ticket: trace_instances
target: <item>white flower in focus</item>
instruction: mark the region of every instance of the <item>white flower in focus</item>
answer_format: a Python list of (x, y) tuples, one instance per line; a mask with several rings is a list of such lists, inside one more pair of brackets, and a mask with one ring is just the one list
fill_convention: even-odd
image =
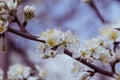
[(37, 39), (40, 39), (45, 40), (47, 45), (47, 46), (52, 48), (52, 47), (61, 43), (60, 37), (61, 37), (63, 33), (59, 30), (58, 31), (55, 27), (55, 29), (49, 29), (51, 30), (48, 29), (44, 32), (40, 34), (40, 38)]
[(83, 48), (80, 53), (80, 57), (84, 59), (86, 59), (90, 57), (91, 55), (90, 51), (85, 48)]
[[(72, 52), (73, 52), (73, 56), (75, 57), (76, 53), (78, 53), (79, 55), (80, 51), (79, 52), (80, 44), (80, 40), (76, 37), (78, 36), (73, 35), (70, 31), (68, 31), (65, 33), (64, 34), (61, 30), (54, 28), (56, 29), (47, 29), (45, 32), (41, 33), (38, 39), (43, 40), (45, 40), (46, 44), (45, 42), (45, 47), (40, 44), (39, 47), (40, 49), (39, 50), (43, 51), (43, 53), (52, 55), (51, 54), (51, 50), (53, 55), (53, 52), (55, 54), (59, 54), (64, 53), (64, 50), (65, 48)], [(50, 49), (54, 47), (57, 46), (57, 48), (53, 51)], [(75, 52), (75, 55), (74, 54)]]
[(42, 54), (41, 58), (42, 56), (42, 59), (53, 58), (58, 54), (63, 54), (64, 52), (65, 47), (62, 45), (61, 45), (55, 50), (51, 50), (51, 48), (47, 47), (45, 50), (44, 54)]
[(12, 1), (14, 0), (9, 0), (11, 1), (6, 2), (8, 7), (10, 11), (13, 11), (17, 9), (17, 2)]
[(74, 46), (74, 51), (72, 55), (73, 58), (79, 58), (81, 55), (81, 51), (80, 47), (75, 48)]
[(119, 39), (120, 35), (120, 32), (113, 27), (115, 26), (109, 25), (106, 26), (101, 29), (101, 34), (108, 39), (113, 42), (113, 41), (117, 41), (115, 40)]
[(79, 41), (78, 36), (72, 34), (72, 32), (68, 30), (63, 36), (63, 39), (62, 39), (65, 44), (67, 45), (68, 44), (72, 44), (76, 43), (80, 44), (80, 39)]
[(94, 38), (88, 41), (85, 41), (85, 45), (84, 45), (86, 49), (88, 49), (92, 55), (93, 54), (95, 53), (97, 48), (98, 48), (99, 44), (97, 40), (98, 39), (94, 39)]
[(0, 20), (0, 34), (2, 34), (7, 30), (8, 22), (6, 22), (6, 23)]
[(3, 80), (3, 72), (1, 68), (0, 71), (0, 80)]
[(107, 64), (111, 61), (111, 59), (110, 61), (111, 57), (109, 53), (105, 53), (107, 54), (100, 54), (100, 56), (99, 60), (104, 63)]
[[(78, 38), (78, 36), (75, 35), (73, 35), (73, 33), (71, 31), (68, 30), (67, 32), (63, 34), (63, 38), (62, 39), (63, 44), (65, 45), (66, 49), (68, 49), (70, 51), (74, 53), (79, 53), (79, 52), (76, 52), (79, 51), (79, 48), (80, 48), (80, 39)], [(76, 51), (76, 50), (78, 50)]]
[(10, 80), (17, 80), (21, 79), (22, 80), (28, 77), (31, 71), (31, 69), (29, 67), (18, 64), (14, 64), (16, 65), (13, 65), (9, 67), (9, 71), (7, 72), (8, 78)]
[(99, 44), (98, 40), (93, 38), (94, 39), (92, 39), (88, 41), (83, 42), (85, 43), (83, 49), (81, 51), (81, 57), (84, 58), (88, 58), (94, 55), (98, 55), (97, 50), (99, 46)]
[(100, 46), (105, 47), (103, 48), (109, 49), (110, 47), (111, 42), (109, 41), (105, 41), (104, 37), (100, 36), (102, 37), (97, 37), (96, 40)]

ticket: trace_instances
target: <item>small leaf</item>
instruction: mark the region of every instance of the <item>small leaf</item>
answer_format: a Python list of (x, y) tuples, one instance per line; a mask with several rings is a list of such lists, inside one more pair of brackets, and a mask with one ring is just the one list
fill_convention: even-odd
[(49, 57), (49, 55), (44, 55), (43, 54), (42, 59), (48, 59)]

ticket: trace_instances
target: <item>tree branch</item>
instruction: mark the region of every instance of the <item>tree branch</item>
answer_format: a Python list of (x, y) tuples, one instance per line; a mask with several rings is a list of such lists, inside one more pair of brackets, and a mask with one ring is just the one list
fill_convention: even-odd
[(19, 17), (15, 14), (13, 14), (14, 17), (16, 22), (20, 28), (22, 32), (27, 32), (27, 31), (23, 25), (18, 18)]
[[(99, 73), (106, 75), (106, 76), (113, 77), (113, 73), (108, 71), (103, 70), (96, 66), (90, 63), (87, 63), (84, 59), (78, 58), (74, 59), (80, 62), (94, 70)], [(31, 35), (29, 35), (25, 33), (21, 32), (11, 28), (8, 28), (8, 31), (20, 36), (34, 41), (45, 43), (45, 41), (43, 40), (39, 40), (37, 39), (38, 37)], [(66, 49), (65, 49), (64, 53), (69, 56), (72, 57), (72, 52), (71, 52)]]
[[(103, 74), (107, 76), (113, 77), (113, 73), (111, 72), (110, 72), (103, 70), (96, 66), (90, 63), (87, 63), (84, 59), (78, 58), (76, 58), (74, 59), (80, 62), (94, 70), (96, 70), (94, 71), (102, 74)], [(72, 52), (69, 52), (66, 48), (64, 52), (64, 53), (69, 56), (72, 57)]]
[(41, 42), (44, 43), (46, 42), (43, 40), (36, 39), (39, 37), (29, 34), (25, 33), (22, 32), (9, 27), (8, 26), (8, 31), (15, 34), (25, 38), (28, 39), (35, 41)]
[(92, 8), (94, 10), (101, 21), (102, 23), (106, 23), (106, 22), (100, 13), (95, 4), (93, 0), (91, 0), (90, 3), (90, 5)]

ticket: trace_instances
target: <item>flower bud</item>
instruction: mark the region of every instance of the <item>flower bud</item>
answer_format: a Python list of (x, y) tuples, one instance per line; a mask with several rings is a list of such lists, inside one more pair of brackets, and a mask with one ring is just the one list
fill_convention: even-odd
[(34, 6), (30, 6), (28, 5), (24, 7), (24, 14), (27, 21), (33, 18), (35, 14), (35, 7)]
[(12, 11), (16, 10), (17, 6), (17, 2), (15, 2), (12, 0), (11, 0), (7, 2), (7, 5), (10, 11)]

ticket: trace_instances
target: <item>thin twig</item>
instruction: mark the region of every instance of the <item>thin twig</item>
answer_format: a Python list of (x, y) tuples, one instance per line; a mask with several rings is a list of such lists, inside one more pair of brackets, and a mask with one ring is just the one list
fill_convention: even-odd
[(14, 16), (16, 22), (20, 28), (22, 32), (27, 32), (27, 31), (18, 18), (18, 17), (15, 13)]
[(90, 5), (97, 15), (101, 21), (102, 23), (106, 23), (106, 22), (100, 13), (95, 4), (93, 0), (91, 0)]

